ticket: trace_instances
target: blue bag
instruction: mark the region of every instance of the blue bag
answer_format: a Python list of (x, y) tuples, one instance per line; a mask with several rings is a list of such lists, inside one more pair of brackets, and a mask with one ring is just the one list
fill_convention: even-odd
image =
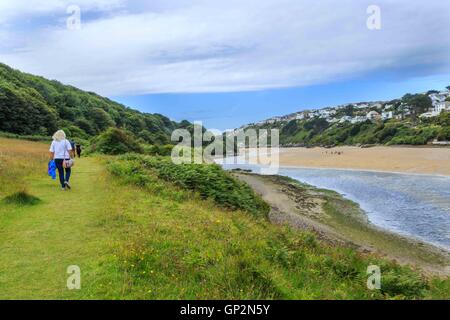
[(56, 180), (56, 165), (54, 160), (53, 160), (49, 162), (48, 167), (48, 175), (54, 180)]

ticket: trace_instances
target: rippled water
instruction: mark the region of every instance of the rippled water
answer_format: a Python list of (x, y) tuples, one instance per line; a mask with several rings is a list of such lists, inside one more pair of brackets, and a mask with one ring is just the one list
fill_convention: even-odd
[[(317, 187), (336, 191), (360, 205), (362, 209), (366, 212), (371, 223), (378, 226), (403, 235), (411, 236), (415, 238), (441, 247), (450, 250), (450, 177), (361, 171), (328, 169), (292, 168), (281, 168), (278, 174), (293, 178), (297, 180)], [(240, 165), (228, 164), (223, 167), (229, 169), (237, 168), (257, 170), (257, 165)]]

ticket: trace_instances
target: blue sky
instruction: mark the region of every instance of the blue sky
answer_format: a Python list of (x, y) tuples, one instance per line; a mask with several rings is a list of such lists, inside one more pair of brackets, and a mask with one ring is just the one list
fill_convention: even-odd
[(295, 88), (243, 92), (223, 93), (159, 94), (128, 96), (120, 96), (110, 97), (115, 100), (144, 112), (159, 113), (166, 115), (175, 120), (180, 121), (186, 119), (190, 121), (202, 121), (206, 127), (222, 130), (237, 128), (243, 125), (262, 120), (278, 115), (283, 115), (307, 109), (312, 109), (354, 102), (389, 100), (401, 97), (406, 93), (418, 93), (427, 91), (431, 89), (443, 90), (450, 85), (450, 75), (448, 74), (399, 80), (391, 77), (386, 78), (381, 74), (373, 74), (365, 77), (323, 85), (310, 86)]
[[(350, 102), (397, 98), (408, 92), (418, 92), (450, 86), (450, 6), (441, 0), (376, 0), (380, 28), (372, 30), (366, 24), (373, 16), (373, 11), (367, 9), (375, 2), (369, 0), (321, 0), (190, 0), (71, 0), (1, 0), (0, 5), (0, 61), (26, 72), (34, 73), (110, 97), (141, 111), (162, 113), (174, 119), (202, 120), (210, 128), (224, 129), (237, 127), (247, 123), (308, 108), (316, 108)], [(80, 28), (74, 30), (67, 28), (67, 19), (73, 18), (67, 9), (72, 5), (78, 6), (81, 14)]]

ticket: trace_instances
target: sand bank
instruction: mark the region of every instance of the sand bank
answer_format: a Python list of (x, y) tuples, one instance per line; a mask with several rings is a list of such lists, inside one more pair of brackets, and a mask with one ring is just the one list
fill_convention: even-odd
[(416, 147), (376, 147), (370, 148), (348, 147), (339, 147), (331, 149), (317, 148), (280, 148), (280, 166), (286, 166), (351, 169), (412, 173), (450, 176), (450, 148)]

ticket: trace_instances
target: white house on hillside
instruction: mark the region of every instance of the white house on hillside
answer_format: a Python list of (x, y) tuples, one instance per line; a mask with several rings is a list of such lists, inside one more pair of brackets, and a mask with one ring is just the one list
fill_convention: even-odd
[(432, 112), (427, 112), (420, 115), (419, 117), (422, 118), (428, 118), (435, 117), (439, 115), (440, 114), (434, 111), (430, 111)]
[(366, 116), (368, 120), (373, 121), (379, 120), (381, 119), (381, 115), (377, 112), (375, 111), (371, 111), (366, 115), (368, 116)]
[(381, 116), (383, 120), (386, 120), (391, 119), (395, 116), (394, 115), (393, 111), (390, 111), (386, 112), (382, 112), (382, 115)]
[(445, 102), (440, 102), (435, 105), (432, 111), (433, 111), (439, 114), (444, 111), (450, 110), (449, 109), (450, 105), (450, 102), (448, 101), (443, 101)]
[(429, 95), (429, 96), (432, 101), (433, 106), (435, 106), (440, 103), (445, 102), (446, 99), (449, 95), (450, 97), (450, 92), (446, 91), (444, 92), (436, 93)]
[(352, 119), (352, 117), (350, 116), (344, 116), (338, 121), (341, 123), (348, 122), (346, 121), (351, 121)]
[(380, 103), (376, 103), (372, 105), (370, 106), (372, 107), (376, 107), (374, 108), (381, 109), (382, 108), (382, 104)]
[(367, 117), (363, 116), (357, 116), (355, 117), (351, 120), (352, 125), (353, 124), (359, 123), (367, 121)]

